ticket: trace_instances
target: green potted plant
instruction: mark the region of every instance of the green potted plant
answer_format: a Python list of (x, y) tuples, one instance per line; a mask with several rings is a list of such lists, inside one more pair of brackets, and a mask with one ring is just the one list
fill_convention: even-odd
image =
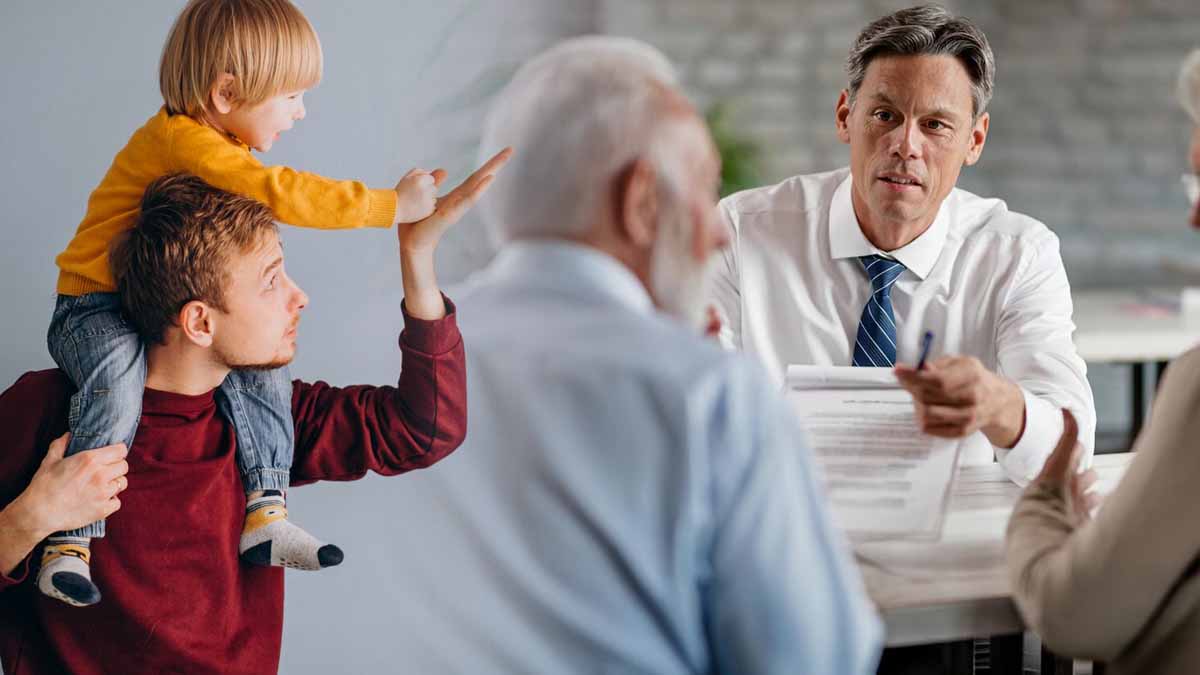
[(704, 115), (722, 162), (720, 196), (723, 197), (741, 190), (760, 186), (762, 182), (761, 163), (761, 149), (758, 144), (738, 133), (734, 126), (728, 103), (724, 101), (718, 101), (709, 107)]

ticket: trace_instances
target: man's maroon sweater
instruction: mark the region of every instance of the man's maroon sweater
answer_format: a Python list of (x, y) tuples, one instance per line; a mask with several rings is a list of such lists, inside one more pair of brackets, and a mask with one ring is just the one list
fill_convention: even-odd
[[(218, 412), (213, 393), (190, 396), (146, 389), (140, 423), (130, 455), (129, 486), (120, 496), (122, 508), (108, 519), (107, 537), (93, 541), (92, 573), (104, 596), (98, 605), (79, 609), (42, 596), (34, 585), (37, 549), (9, 577), (0, 573), (0, 664), (7, 675), (75, 673), (272, 673), (278, 670), (283, 616), (284, 570), (249, 566), (238, 560), (238, 542), (246, 503), (236, 462), (234, 429)], [(397, 387), (339, 387), (295, 381), (292, 400), (296, 446), (291, 482), (293, 486), (321, 480), (352, 481), (371, 471), (388, 476), (429, 466), (459, 446), (466, 432), (465, 354), (450, 303), (446, 319), (424, 322), (405, 315), (405, 331), (401, 336), (402, 366)], [(71, 384), (59, 370), (27, 373), (0, 396), (0, 428), (5, 432), (0, 455), (0, 509), (26, 489), (50, 442), (65, 431)]]

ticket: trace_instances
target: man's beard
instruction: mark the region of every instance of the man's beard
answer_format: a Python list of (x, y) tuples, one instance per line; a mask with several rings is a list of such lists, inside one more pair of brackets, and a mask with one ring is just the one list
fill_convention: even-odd
[(679, 319), (689, 326), (699, 331), (705, 327), (707, 306), (712, 276), (711, 271), (718, 261), (718, 256), (711, 254), (705, 262), (697, 262), (691, 254), (695, 229), (684, 208), (676, 208), (660, 221), (660, 233), (654, 244), (651, 261), (651, 286), (656, 302), (663, 311)]
[(285, 358), (263, 363), (229, 365), (231, 370), (242, 371), (261, 371), (272, 370), (287, 366), (292, 362), (293, 358)]
[(281, 357), (263, 362), (242, 362), (238, 359), (222, 350), (214, 350), (214, 356), (221, 365), (235, 371), (263, 371), (277, 369), (288, 365), (293, 361), (294, 355), (286, 357)]

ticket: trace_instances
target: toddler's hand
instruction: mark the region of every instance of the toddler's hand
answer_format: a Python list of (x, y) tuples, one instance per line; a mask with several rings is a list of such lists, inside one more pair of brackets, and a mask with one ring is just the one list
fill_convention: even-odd
[[(408, 313), (413, 317), (426, 320), (436, 320), (445, 316), (445, 304), (437, 284), (434, 268), (434, 252), (444, 232), (461, 218), (479, 199), (493, 180), (497, 171), (507, 162), (512, 153), (511, 148), (506, 148), (493, 157), (461, 184), (439, 199), (431, 215), (415, 223), (402, 223), (397, 226), (405, 302)], [(438, 185), (445, 179), (446, 173), (439, 169), (432, 173), (434, 185)]]
[(394, 186), (397, 196), (396, 223), (410, 223), (422, 220), (432, 214), (436, 206), (436, 191), (437, 187), (433, 173), (418, 169), (412, 169)]
[[(446, 229), (457, 222), (482, 196), (498, 172), (512, 155), (512, 148), (505, 148), (486, 162), (458, 186), (436, 201), (436, 207), (430, 216), (414, 223), (399, 225), (398, 232), (401, 250), (409, 252), (426, 251), (431, 255)], [(431, 174), (435, 187), (445, 179), (446, 173), (439, 168)]]

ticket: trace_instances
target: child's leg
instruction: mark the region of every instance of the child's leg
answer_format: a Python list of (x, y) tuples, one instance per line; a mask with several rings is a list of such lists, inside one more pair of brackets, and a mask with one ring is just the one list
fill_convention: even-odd
[(231, 372), (222, 385), (218, 399), (223, 413), (233, 422), (237, 436), (237, 458), (247, 496), (247, 512), (239, 548), (242, 558), (250, 563), (265, 566), (272, 565), (314, 570), (339, 564), (343, 559), (339, 547), (323, 543), (288, 521), (284, 494), (290, 482), (290, 473), (294, 449), (294, 428), (291, 410), (292, 384), (287, 368), (269, 370), (240, 370)]
[[(117, 294), (95, 293), (81, 296), (59, 296), (47, 338), (49, 351), (57, 364), (70, 378), (78, 389), (71, 398), (68, 419), (71, 436), (65, 455), (70, 456), (80, 452), (120, 442), (131, 446), (139, 423), (146, 372), (142, 342), (131, 326), (122, 318)], [(72, 605), (89, 605), (99, 601), (100, 595), (90, 576), (90, 538), (104, 536), (105, 521), (98, 521), (75, 530), (57, 533), (48, 538), (38, 578), (39, 590)]]

